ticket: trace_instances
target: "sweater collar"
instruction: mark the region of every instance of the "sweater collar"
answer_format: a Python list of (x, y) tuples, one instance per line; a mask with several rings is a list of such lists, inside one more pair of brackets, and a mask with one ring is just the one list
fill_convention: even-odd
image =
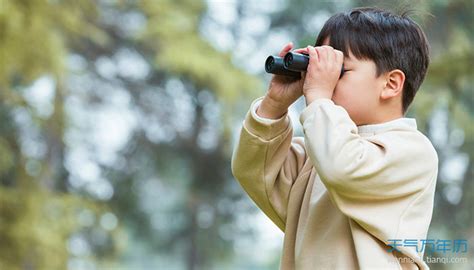
[(371, 124), (358, 126), (358, 133), (378, 133), (390, 130), (408, 130), (406, 129), (413, 130), (417, 130), (416, 118), (408, 118), (402, 117), (390, 121), (376, 124)]

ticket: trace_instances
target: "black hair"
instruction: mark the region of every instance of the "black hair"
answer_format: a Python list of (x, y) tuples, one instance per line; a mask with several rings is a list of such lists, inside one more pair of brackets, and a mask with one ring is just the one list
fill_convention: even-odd
[(406, 12), (400, 15), (379, 8), (365, 7), (363, 8), (356, 8), (349, 11), (336, 14), (329, 18), (324, 25), (317, 38), (315, 46), (321, 46), (325, 40), (329, 37), (329, 45), (338, 50), (342, 51), (345, 55), (349, 55), (349, 49), (357, 59), (370, 60), (375, 61), (377, 77), (384, 73), (398, 68), (405, 73), (405, 80), (402, 93), (402, 111), (406, 112), (422, 82), (426, 74), (429, 63), (429, 43), (420, 26), (409, 17)]

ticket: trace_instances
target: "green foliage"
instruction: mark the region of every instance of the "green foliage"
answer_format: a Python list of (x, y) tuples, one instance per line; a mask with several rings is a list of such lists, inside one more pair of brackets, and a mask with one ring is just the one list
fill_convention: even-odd
[(176, 76), (181, 76), (193, 82), (197, 89), (211, 89), (225, 106), (231, 106), (237, 99), (262, 89), (261, 82), (256, 78), (247, 74), (231, 65), (231, 53), (220, 53), (199, 35), (199, 28), (201, 16), (204, 11), (205, 5), (198, 1), (156, 1), (150, 0), (142, 2), (141, 9), (149, 18), (146, 31), (140, 39), (147, 47), (155, 51), (155, 62), (157, 70), (161, 70)]
[(76, 210), (88, 204), (75, 196), (56, 194), (31, 187), (21, 189), (0, 187), (0, 237), (1, 241), (0, 248), (0, 269), (23, 269), (31, 267), (38, 269), (65, 269), (68, 256), (67, 244), (69, 235), (78, 227), (76, 215)]
[(94, 19), (96, 11), (94, 1), (56, 1), (38, 0), (18, 1), (2, 0), (0, 7), (0, 53), (2, 60), (0, 67), (0, 87), (8, 89), (17, 84), (27, 84), (46, 72), (60, 76), (64, 71), (64, 61), (68, 39), (73, 37), (77, 39), (86, 36), (93, 42), (103, 43), (107, 40), (101, 31), (88, 22)]
[(8, 144), (8, 142), (4, 139), (0, 137), (0, 175), (1, 175), (8, 171), (13, 167), (14, 163), (11, 152), (12, 152), (12, 150)]
[[(78, 230), (77, 213), (80, 209), (89, 208), (100, 214), (100, 204), (84, 199), (80, 195), (65, 193), (56, 189), (50, 183), (67, 181), (64, 179), (50, 179), (58, 176), (58, 168), (45, 159), (39, 162), (43, 177), (36, 179), (27, 174), (28, 159), (21, 150), (20, 134), (12, 118), (14, 109), (25, 109), (33, 114), (34, 110), (29, 110), (20, 90), (44, 74), (52, 74), (59, 82), (65, 74), (65, 61), (68, 49), (68, 42), (87, 37), (90, 42), (102, 44), (107, 41), (101, 30), (89, 23), (97, 16), (95, 1), (53, 1), (39, 0), (15, 1), (1, 0), (0, 5), (0, 116), (2, 120), (0, 128), (0, 269), (66, 269), (69, 256), (67, 245), (69, 237)], [(59, 136), (59, 141), (53, 140), (54, 136), (47, 141), (48, 149), (53, 149), (60, 145), (64, 131), (61, 125), (63, 114), (61, 106), (56, 106), (52, 119), (37, 120), (42, 132)], [(57, 95), (61, 95), (60, 90), (56, 90)], [(36, 114), (31, 116), (36, 121)]]

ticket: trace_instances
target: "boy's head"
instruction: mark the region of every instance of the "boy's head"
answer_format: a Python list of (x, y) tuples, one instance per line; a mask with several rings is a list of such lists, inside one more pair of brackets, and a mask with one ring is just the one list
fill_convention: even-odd
[(357, 8), (350, 11), (333, 15), (324, 25), (317, 39), (315, 46), (328, 45), (343, 52), (345, 57), (344, 62), (345, 74), (338, 82), (333, 97), (335, 103), (344, 107), (357, 125), (368, 124), (388, 121), (403, 116), (413, 99), (425, 76), (429, 62), (429, 47), (427, 39), (420, 27), (412, 20), (405, 15), (396, 15), (390, 12), (375, 8)]

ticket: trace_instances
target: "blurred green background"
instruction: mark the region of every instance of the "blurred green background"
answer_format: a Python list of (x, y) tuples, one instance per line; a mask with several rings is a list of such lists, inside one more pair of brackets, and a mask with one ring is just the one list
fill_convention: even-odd
[[(472, 269), (474, 264), (473, 179), (474, 130), (473, 51), (473, 0), (397, 1), (224, 0), (220, 1), (173, 0), (0, 0), (0, 269), (278, 269), (282, 234), (256, 207), (244, 193), (230, 173), (230, 157), (241, 123), (252, 100), (264, 94), (270, 77), (262, 68), (266, 56), (277, 53), (287, 41), (293, 41), (297, 47), (313, 45), (321, 27), (331, 14), (359, 6), (387, 7), (393, 10), (414, 9), (413, 17), (425, 30), (432, 46), (432, 60), (427, 77), (407, 116), (417, 118), (419, 129), (431, 139), (438, 152), (440, 161), (434, 213), (428, 237), (436, 239), (468, 239), (468, 252), (463, 254), (434, 254), (440, 257), (468, 257), (468, 263), (448, 264), (431, 264), (432, 269)], [(297, 118), (305, 103), (300, 100), (290, 110), (297, 135), (302, 135)]]

